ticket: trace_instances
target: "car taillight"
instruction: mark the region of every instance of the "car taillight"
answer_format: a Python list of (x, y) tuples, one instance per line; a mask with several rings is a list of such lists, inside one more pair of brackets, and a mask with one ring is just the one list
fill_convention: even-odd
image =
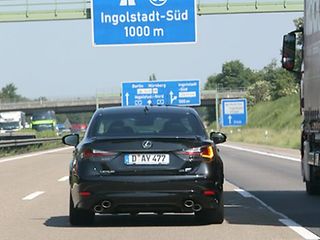
[(82, 152), (81, 157), (85, 159), (89, 159), (98, 158), (103, 160), (107, 160), (111, 159), (117, 155), (117, 153), (107, 151), (103, 151), (94, 149), (86, 149)]
[(176, 154), (189, 158), (185, 160), (191, 160), (199, 158), (203, 158), (209, 161), (213, 160), (214, 154), (213, 147), (211, 146), (202, 146), (204, 147), (193, 148), (182, 151), (176, 152), (178, 153)]

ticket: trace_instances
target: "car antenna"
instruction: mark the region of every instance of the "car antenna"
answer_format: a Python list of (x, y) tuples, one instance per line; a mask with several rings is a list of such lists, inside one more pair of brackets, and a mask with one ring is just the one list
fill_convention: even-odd
[(144, 111), (146, 114), (149, 110), (147, 106), (145, 106)]

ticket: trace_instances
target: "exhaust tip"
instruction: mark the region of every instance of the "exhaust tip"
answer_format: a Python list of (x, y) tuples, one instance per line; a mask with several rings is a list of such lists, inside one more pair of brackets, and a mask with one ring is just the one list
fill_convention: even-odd
[(187, 200), (184, 202), (184, 206), (187, 208), (192, 208), (194, 205), (194, 201), (192, 200)]
[(111, 207), (111, 202), (107, 200), (104, 200), (101, 205), (102, 205), (103, 208), (107, 209)]
[(103, 207), (99, 205), (95, 205), (97, 206), (94, 206), (94, 210), (96, 213), (100, 213), (103, 212)]
[(202, 206), (199, 204), (195, 204), (192, 209), (194, 210), (192, 211), (198, 212), (202, 210)]

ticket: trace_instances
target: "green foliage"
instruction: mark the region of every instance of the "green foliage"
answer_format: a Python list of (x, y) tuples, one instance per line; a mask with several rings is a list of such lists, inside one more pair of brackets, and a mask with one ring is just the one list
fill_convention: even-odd
[(157, 79), (155, 74), (153, 72), (149, 77), (149, 81), (156, 81)]
[(298, 93), (299, 87), (293, 74), (278, 66), (275, 60), (273, 60), (270, 64), (265, 67), (259, 72), (260, 78), (269, 83), (271, 87), (270, 92), (271, 90), (271, 97), (274, 101), (275, 100), (282, 97)]
[(275, 130), (292, 129), (300, 129), (301, 120), (299, 102), (299, 95), (295, 94), (297, 95), (293, 95), (281, 98), (275, 101), (270, 102), (266, 102), (260, 103), (250, 108), (248, 112), (248, 123), (247, 128), (266, 128)]
[(271, 89), (271, 85), (266, 81), (258, 81), (248, 87), (246, 97), (250, 105), (254, 105), (260, 102), (263, 102), (268, 101), (271, 99), (271, 95), (270, 91)]
[(253, 144), (258, 144), (274, 146), (286, 148), (299, 149), (300, 147), (300, 129), (294, 129), (272, 130), (267, 130), (264, 128), (254, 128), (234, 129), (228, 128), (223, 130), (226, 134), (229, 141), (237, 142), (241, 142)]
[(19, 101), (28, 100), (17, 93), (17, 87), (12, 83), (9, 84), (3, 87), (2, 88), (0, 92), (0, 98), (1, 100), (6, 102)]
[[(249, 108), (248, 113), (248, 125), (240, 128), (223, 128), (222, 131), (226, 133), (229, 141), (241, 142), (270, 145), (291, 148), (299, 148), (300, 144), (300, 127), (302, 119), (299, 110), (299, 95), (295, 95), (287, 96), (274, 101), (265, 102), (261, 102), (252, 107)], [(210, 124), (211, 129), (215, 129), (215, 123)]]
[(216, 75), (213, 75), (209, 77), (206, 83), (205, 88), (205, 89), (209, 89), (224, 88), (231, 88), (231, 89), (247, 87), (256, 80), (254, 78), (254, 73), (250, 68), (246, 68), (243, 63), (242, 64), (239, 60), (235, 60), (233, 61), (227, 62), (223, 64), (222, 68), (222, 72)]

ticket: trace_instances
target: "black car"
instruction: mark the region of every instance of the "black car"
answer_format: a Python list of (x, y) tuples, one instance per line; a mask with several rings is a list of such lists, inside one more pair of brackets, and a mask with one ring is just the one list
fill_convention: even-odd
[(223, 165), (215, 145), (226, 141), (226, 137), (223, 133), (212, 132), (209, 138), (199, 116), (194, 109), (185, 107), (150, 106), (146, 107), (116, 107), (97, 110), (91, 120), (84, 138), (80, 142), (78, 134), (67, 135), (62, 139), (65, 144), (75, 146), (74, 156), (70, 166), (70, 221), (71, 225), (84, 225), (91, 224), (94, 220), (95, 213), (104, 214), (155, 212), (161, 214), (166, 212), (183, 213), (195, 213), (195, 217), (213, 223), (222, 223), (224, 219), (223, 190), (224, 175), (223, 170)]

